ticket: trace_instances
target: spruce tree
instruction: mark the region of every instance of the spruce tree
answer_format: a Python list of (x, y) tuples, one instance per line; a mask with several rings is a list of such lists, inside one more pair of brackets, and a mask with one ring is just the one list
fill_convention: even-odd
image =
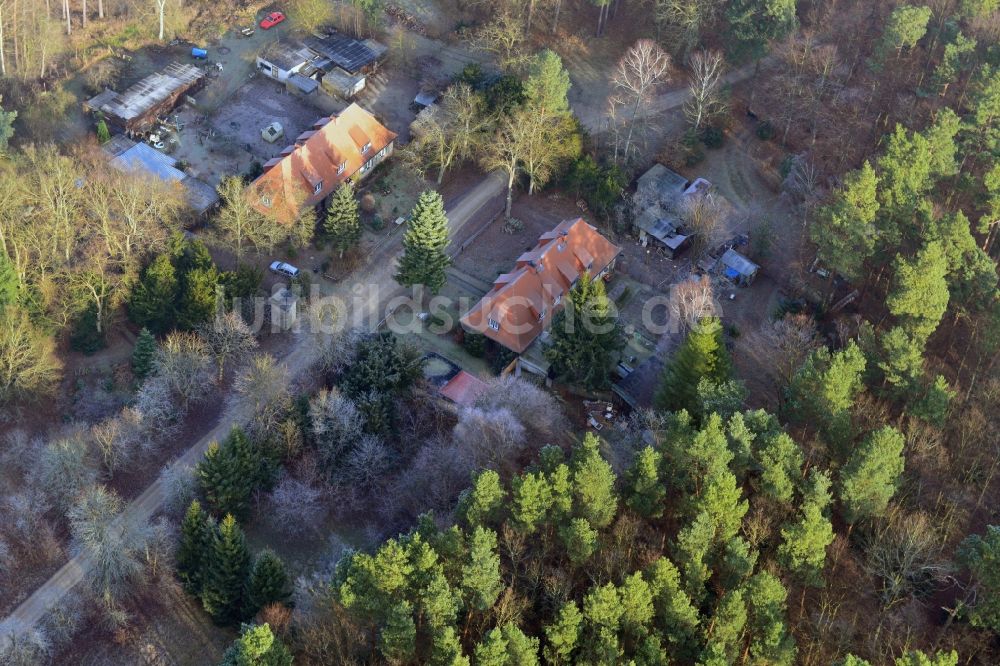
[(202, 510), (201, 503), (194, 499), (188, 508), (180, 527), (180, 541), (176, 555), (176, 565), (179, 577), (184, 587), (189, 593), (197, 596), (201, 594), (208, 562), (210, 557), (215, 531), (215, 526), (210, 516)]
[(420, 196), (411, 214), (407, 230), (403, 238), (404, 253), (399, 262), (396, 281), (403, 286), (423, 285), (433, 294), (437, 294), (446, 282), (446, 269), (452, 263), (446, 252), (449, 242), (449, 223), (445, 213), (443, 200), (439, 193), (432, 191), (425, 191)]
[(202, 595), (203, 606), (218, 625), (234, 625), (242, 618), (245, 601), (245, 585), (250, 568), (250, 554), (246, 544), (244, 533), (231, 514), (227, 514), (220, 524), (218, 530), (213, 539), (205, 574)]
[(896, 490), (904, 467), (903, 452), (905, 437), (890, 425), (869, 434), (861, 445), (855, 449), (841, 473), (840, 496), (846, 522), (851, 524), (883, 513)]
[(132, 291), (128, 306), (129, 316), (137, 325), (147, 328), (155, 334), (164, 334), (173, 328), (176, 318), (175, 304), (177, 300), (179, 285), (177, 274), (169, 254), (164, 253), (159, 255), (143, 270), (139, 281)]
[(357, 199), (355, 199), (353, 186), (349, 181), (345, 181), (335, 192), (329, 201), (323, 228), (325, 234), (332, 244), (333, 248), (342, 258), (345, 251), (355, 246), (359, 241), (361, 234)]
[(785, 526), (781, 530), (783, 542), (778, 549), (778, 555), (784, 567), (807, 585), (819, 587), (824, 586), (823, 571), (826, 560), (826, 550), (834, 539), (833, 527), (827, 514), (831, 500), (830, 489), (831, 483), (828, 473), (814, 469), (811, 474), (809, 487), (804, 496), (798, 521)]
[(611, 370), (624, 343), (617, 317), (607, 296), (603, 280), (592, 278), (588, 273), (584, 273), (569, 293), (564, 308), (555, 316), (551, 329), (551, 341), (544, 351), (544, 356), (552, 365), (554, 372), (566, 381), (582, 384), (590, 389), (601, 389), (609, 387)]
[(724, 343), (722, 326), (719, 318), (709, 317), (700, 321), (690, 332), (664, 370), (661, 387), (656, 397), (657, 406), (665, 410), (672, 411), (687, 410), (689, 414), (696, 415), (700, 413), (697, 389), (700, 381), (704, 378), (719, 384), (728, 379), (731, 371), (731, 363)]
[(217, 515), (232, 514), (239, 517), (245, 516), (249, 509), (250, 498), (261, 479), (263, 463), (260, 453), (241, 429), (234, 427), (221, 445), (213, 442), (196, 468), (196, 474), (209, 508)]
[(269, 549), (265, 549), (258, 554), (253, 563), (246, 585), (244, 617), (249, 618), (253, 617), (263, 608), (272, 604), (286, 604), (291, 594), (289, 578), (284, 563), (279, 556)]
[(137, 338), (133, 351), (131, 360), (133, 375), (139, 380), (143, 380), (149, 375), (153, 368), (154, 357), (156, 350), (156, 343), (155, 339), (148, 329), (144, 327), (140, 332)]

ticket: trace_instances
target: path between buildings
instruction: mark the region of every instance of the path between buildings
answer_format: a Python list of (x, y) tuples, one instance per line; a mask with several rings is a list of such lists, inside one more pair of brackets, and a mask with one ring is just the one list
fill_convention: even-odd
[[(401, 251), (397, 241), (378, 252), (364, 271), (348, 284), (338, 285), (335, 291), (347, 303), (349, 322), (376, 322), (381, 320), (380, 308), (401, 291), (393, 279), (397, 257)], [(47, 612), (82, 581), (90, 559), (79, 553), (61, 567), (54, 575), (39, 587), (0, 623), (0, 637), (11, 637), (34, 629)], [(502, 194), (505, 183), (502, 175), (489, 174), (446, 206), (453, 236), (487, 204)], [(212, 441), (221, 441), (233, 426), (248, 422), (253, 407), (237, 400), (224, 410), (213, 429), (196, 442), (181, 455), (175, 464), (195, 466)], [(281, 359), (293, 380), (311, 368), (317, 355), (316, 337), (307, 331), (291, 334), (289, 353)], [(165, 498), (164, 484), (158, 479), (128, 505), (120, 520), (132, 520), (140, 523), (150, 520), (160, 508)], [(369, 286), (367, 299), (349, 298), (351, 292), (358, 293), (357, 284)]]
[[(667, 92), (657, 96), (647, 105), (642, 115), (649, 116), (668, 111), (682, 106), (689, 97), (689, 91), (686, 87)], [(600, 132), (606, 129), (608, 120), (605, 113), (593, 106), (585, 108), (574, 109), (582, 125), (592, 132)], [(723, 85), (731, 85), (751, 77), (754, 73), (756, 66), (753, 62), (729, 72), (723, 76)]]

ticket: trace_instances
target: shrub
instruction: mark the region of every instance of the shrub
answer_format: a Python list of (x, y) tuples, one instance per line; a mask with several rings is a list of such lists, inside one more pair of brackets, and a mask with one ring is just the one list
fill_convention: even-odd
[(722, 146), (724, 139), (724, 133), (722, 129), (712, 126), (708, 126), (702, 130), (700, 138), (702, 142), (707, 147), (711, 149), (716, 149)]

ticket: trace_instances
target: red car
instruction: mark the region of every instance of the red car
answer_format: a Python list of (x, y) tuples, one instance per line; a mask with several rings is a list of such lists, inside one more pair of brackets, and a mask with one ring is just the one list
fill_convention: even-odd
[(263, 19), (260, 24), (261, 28), (266, 30), (284, 21), (286, 17), (282, 12), (272, 12)]

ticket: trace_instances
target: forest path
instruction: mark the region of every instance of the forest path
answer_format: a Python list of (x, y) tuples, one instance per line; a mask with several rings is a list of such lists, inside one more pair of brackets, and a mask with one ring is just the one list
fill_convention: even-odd
[[(401, 253), (400, 234), (370, 256), (368, 264), (354, 279), (336, 284), (333, 291), (345, 304), (347, 321), (372, 327), (382, 320), (380, 313), (388, 301), (403, 291), (394, 280), (396, 260)], [(10, 639), (35, 629), (42, 618), (83, 580), (90, 565), (89, 557), (78, 553), (21, 603), (0, 625), (0, 640)], [(500, 174), (486, 174), (482, 179), (454, 197), (446, 205), (452, 237), (488, 204), (497, 200), (504, 190), (505, 180)], [(212, 442), (221, 441), (233, 426), (248, 422), (254, 408), (248, 401), (237, 400), (230, 403), (220, 416), (215, 426), (184, 452), (175, 463), (194, 467)], [(293, 382), (311, 368), (318, 357), (317, 336), (305, 331), (290, 333), (290, 350), (281, 360)], [(159, 511), (166, 497), (164, 484), (158, 478), (128, 505), (118, 521), (147, 522)], [(358, 298), (358, 293), (366, 294), (366, 298)], [(457, 242), (451, 249), (457, 250)]]

